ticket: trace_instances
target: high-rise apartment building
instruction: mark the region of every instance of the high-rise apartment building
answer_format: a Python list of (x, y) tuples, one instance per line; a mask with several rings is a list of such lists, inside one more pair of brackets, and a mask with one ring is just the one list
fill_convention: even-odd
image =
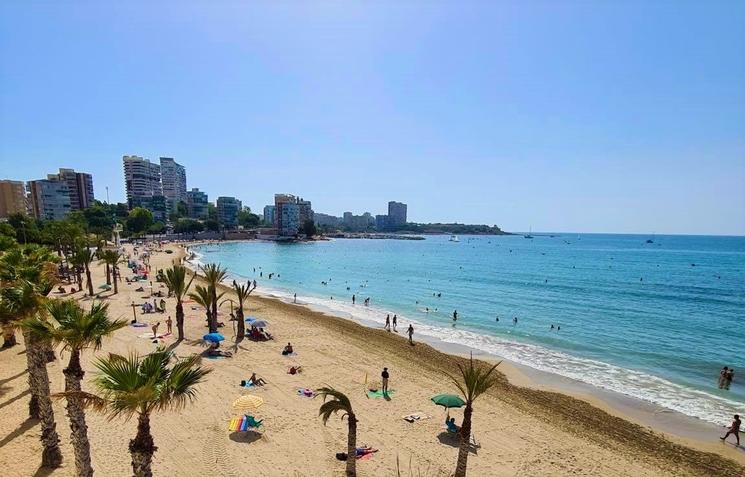
[(275, 226), (276, 222), (275, 220), (276, 206), (274, 205), (266, 205), (263, 210), (264, 222), (273, 226)]
[(58, 174), (50, 175), (47, 178), (53, 180), (57, 179), (65, 182), (68, 188), (70, 199), (71, 210), (81, 210), (89, 208), (93, 205), (94, 195), (92, 175), (87, 173), (77, 172), (72, 169), (60, 168)]
[(394, 226), (405, 225), (407, 222), (407, 205), (403, 203), (392, 201), (388, 202), (388, 226)]
[(178, 202), (180, 201), (187, 202), (186, 172), (185, 167), (179, 164), (172, 158), (164, 157), (160, 157), (160, 169), (162, 189), (162, 193), (168, 204), (170, 210), (175, 210)]
[(27, 212), (27, 206), (24, 182), (20, 181), (4, 180), (0, 180), (0, 218), (6, 218), (11, 215), (19, 213), (25, 215)]
[(47, 179), (29, 181), (27, 185), (29, 197), (30, 209), (33, 216), (38, 219), (49, 220), (62, 220), (71, 211), (70, 192), (66, 182), (52, 175)]
[(127, 200), (130, 208), (138, 206), (139, 199), (150, 198), (163, 195), (160, 166), (148, 160), (138, 156), (128, 156), (124, 155), (123, 159)]
[(290, 194), (275, 194), (275, 205), (274, 224), (280, 236), (293, 236), (297, 234), (301, 226), (308, 220), (313, 220), (313, 214), (311, 202), (302, 199)]
[(208, 195), (197, 188), (191, 188), (193, 189), (187, 192), (187, 206), (189, 218), (196, 219), (207, 219), (209, 214)]
[(241, 211), (242, 205), (241, 201), (233, 197), (218, 197), (216, 204), (218, 220), (221, 225), (227, 228), (236, 228), (238, 225), (238, 213)]

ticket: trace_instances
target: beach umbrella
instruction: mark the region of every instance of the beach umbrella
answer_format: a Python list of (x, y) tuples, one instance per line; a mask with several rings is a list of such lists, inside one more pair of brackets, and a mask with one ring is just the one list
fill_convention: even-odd
[(244, 395), (235, 400), (232, 405), (233, 409), (238, 412), (242, 412), (251, 411), (256, 409), (263, 405), (264, 401), (261, 397), (253, 395)]
[(256, 320), (251, 322), (250, 321), (251, 326), (258, 328), (264, 328), (268, 327), (268, 322), (267, 322), (263, 320)]
[(459, 396), (451, 394), (441, 394), (433, 397), (430, 399), (437, 405), (442, 406), (446, 408), (459, 408), (467, 404)]
[(222, 341), (225, 339), (223, 335), (219, 333), (209, 333), (203, 336), (203, 340), (211, 342), (217, 342)]
[(246, 323), (247, 322), (257, 321), (258, 319), (259, 318), (252, 316), (250, 316), (245, 319)]

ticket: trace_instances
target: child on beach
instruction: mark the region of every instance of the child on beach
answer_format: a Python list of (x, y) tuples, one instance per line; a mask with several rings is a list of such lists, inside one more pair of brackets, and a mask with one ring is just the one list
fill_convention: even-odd
[(719, 438), (724, 442), (730, 434), (734, 435), (736, 439), (736, 444), (739, 448), (740, 443), (739, 440), (739, 432), (741, 421), (739, 415), (734, 415), (734, 419), (732, 423), (725, 436)]

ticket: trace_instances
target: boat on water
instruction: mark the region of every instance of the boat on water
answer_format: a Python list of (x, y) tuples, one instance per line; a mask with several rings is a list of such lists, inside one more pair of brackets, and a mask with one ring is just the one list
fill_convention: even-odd
[(448, 240), (451, 242), (458, 242), (460, 241), (457, 235), (451, 235), (450, 239)]
[(532, 227), (531, 225), (529, 232), (529, 233), (524, 235), (524, 238), (528, 239), (532, 239), (534, 238), (532, 234)]

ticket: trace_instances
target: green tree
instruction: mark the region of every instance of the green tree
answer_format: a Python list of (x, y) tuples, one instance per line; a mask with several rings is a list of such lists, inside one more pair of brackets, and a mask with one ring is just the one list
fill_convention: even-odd
[(252, 289), (250, 280), (246, 285), (239, 284), (234, 279), (233, 284), (233, 288), (238, 300), (238, 307), (236, 311), (237, 327), (237, 339), (241, 341), (245, 336), (244, 305), (251, 293), (255, 290), (256, 286), (255, 285)]
[(217, 220), (218, 220), (218, 216), (217, 209), (215, 205), (211, 203), (208, 203), (208, 219)]
[(105, 262), (110, 269), (113, 277), (114, 294), (118, 294), (118, 264), (123, 260), (123, 256), (119, 250), (111, 249), (107, 249), (102, 251), (100, 255), (101, 259)]
[(332, 387), (323, 387), (316, 390), (317, 396), (322, 396), (324, 401), (319, 410), (319, 414), (325, 426), (332, 414), (341, 413), (342, 420), (347, 416), (348, 426), (347, 458), (346, 463), (346, 477), (352, 477), (356, 476), (356, 444), (357, 420), (349, 399), (346, 395), (336, 390)]
[(247, 228), (252, 227), (257, 227), (261, 223), (261, 219), (258, 215), (251, 213), (250, 208), (246, 208), (238, 212), (237, 217), (238, 224), (242, 226)]
[(165, 225), (161, 221), (157, 221), (147, 229), (147, 233), (150, 234), (161, 234), (165, 233), (166, 229)]
[[(200, 285), (197, 285), (192, 293), (187, 294), (197, 304), (205, 308), (207, 326), (208, 326), (211, 333), (213, 328), (212, 324), (213, 322), (212, 314), (213, 302), (212, 293), (209, 287), (205, 287)], [(215, 323), (214, 328), (216, 332), (217, 327)], [(219, 295), (221, 298), (222, 294)], [(216, 317), (214, 321), (216, 322)]]
[(150, 420), (152, 412), (171, 410), (181, 410), (196, 398), (196, 386), (202, 382), (211, 371), (199, 365), (200, 358), (196, 355), (180, 360), (176, 360), (173, 353), (164, 349), (159, 349), (143, 357), (137, 354), (126, 356), (111, 354), (105, 358), (100, 358), (94, 363), (99, 372), (93, 382), (99, 393), (95, 395), (83, 392), (76, 393), (86, 405), (108, 413), (113, 418), (122, 416), (128, 419), (136, 416), (138, 421), (136, 437), (129, 442), (134, 477), (152, 477), (151, 467), (153, 455), (157, 451), (151, 431)]
[(192, 219), (181, 219), (174, 225), (174, 233), (195, 233), (200, 232), (204, 230), (204, 225), (199, 221)]
[(186, 282), (187, 272), (186, 267), (179, 265), (175, 265), (165, 271), (163, 280), (169, 290), (176, 298), (176, 316), (178, 335), (178, 341), (184, 340), (184, 320), (183, 299), (187, 294), (190, 287), (194, 279), (194, 275)]
[(311, 221), (310, 219), (304, 222), (302, 230), (304, 234), (305, 234), (307, 238), (311, 238), (317, 234), (317, 230), (315, 224), (312, 219)]
[(498, 382), (499, 378), (495, 371), (501, 362), (490, 367), (475, 366), (472, 355), (467, 365), (458, 364), (459, 372), (457, 376), (447, 374), (448, 377), (460, 391), (466, 403), (463, 420), (459, 433), (460, 442), (456, 468), (454, 477), (465, 477), (467, 470), (467, 461), (470, 449), (473, 406), (474, 401), (491, 388)]
[(124, 320), (110, 320), (108, 316), (108, 304), (94, 303), (89, 311), (84, 310), (73, 300), (53, 300), (47, 303), (46, 309), (52, 320), (44, 320), (37, 316), (26, 320), (24, 325), (36, 339), (49, 341), (56, 345), (63, 344), (63, 349), (70, 352), (69, 364), (63, 371), (65, 378), (65, 391), (68, 403), (67, 411), (72, 433), (71, 438), (75, 456), (75, 463), (78, 476), (89, 477), (93, 475), (93, 469), (91, 465), (90, 447), (84, 409), (84, 402), (79, 394), (82, 389), (81, 385), (84, 375), (80, 359), (82, 351), (87, 348), (100, 349), (104, 337), (110, 336), (115, 331), (128, 325)]
[(136, 207), (130, 211), (126, 221), (126, 229), (132, 233), (141, 233), (147, 230), (154, 222), (153, 216), (152, 212), (147, 209), (140, 207)]
[(95, 259), (96, 258), (94, 252), (90, 249), (85, 247), (81, 247), (76, 251), (76, 255), (78, 258), (76, 261), (82, 266), (85, 272), (86, 276), (86, 280), (88, 291), (89, 296), (93, 297), (94, 291), (90, 268), (90, 266)]
[(99, 204), (95, 204), (90, 208), (83, 210), (83, 215), (86, 221), (87, 225), (89, 231), (98, 234), (110, 235), (114, 225), (114, 215), (105, 207)]
[(218, 221), (214, 219), (209, 219), (204, 222), (204, 224), (206, 229), (210, 231), (214, 231), (216, 232), (220, 230), (220, 226)]

